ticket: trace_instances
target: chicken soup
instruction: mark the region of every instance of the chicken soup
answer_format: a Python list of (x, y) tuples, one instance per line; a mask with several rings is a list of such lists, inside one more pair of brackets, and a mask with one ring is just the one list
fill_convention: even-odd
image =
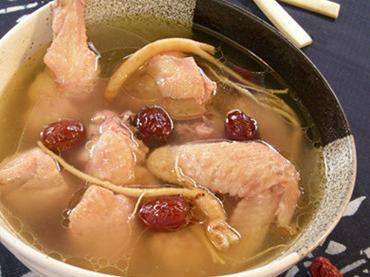
[(56, 259), (94, 271), (123, 276), (207, 276), (234, 273), (263, 264), (286, 251), (308, 223), (320, 198), (320, 187), (323, 170), (319, 136), (311, 118), (284, 80), (271, 68), (245, 49), (196, 25), (191, 29), (178, 23), (151, 18), (118, 19), (86, 29), (84, 16), (85, 8), (84, 1), (69, 0), (53, 2), (53, 42), (22, 65), (1, 99), (1, 117), (7, 119), (0, 122), (2, 149), (0, 153), (0, 200), (3, 214), (16, 233), (34, 247)]

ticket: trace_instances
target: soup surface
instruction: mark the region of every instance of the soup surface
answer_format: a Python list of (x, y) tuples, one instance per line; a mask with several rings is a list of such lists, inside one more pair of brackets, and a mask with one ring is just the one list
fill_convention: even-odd
[[(21, 66), (1, 98), (0, 145), (0, 158), (3, 162), (0, 168), (0, 199), (4, 216), (21, 238), (52, 257), (77, 266), (104, 273), (133, 276), (205, 276), (233, 273), (262, 264), (285, 252), (311, 219), (320, 198), (323, 170), (320, 143), (317, 131), (306, 111), (286, 82), (270, 67), (247, 50), (227, 39), (196, 25), (191, 29), (176, 23), (149, 18), (138, 18), (127, 20), (114, 20), (88, 28), (88, 36), (99, 58), (100, 74), (93, 93), (71, 105), (69, 98), (54, 98), (57, 85), (43, 61), (47, 48), (42, 48), (28, 61)], [(198, 213), (196, 205), (191, 203), (192, 217), (185, 227), (168, 230), (154, 230), (143, 222), (142, 206), (154, 199), (144, 197), (126, 198), (101, 191), (94, 185), (95, 191), (87, 190), (92, 184), (81, 179), (60, 166), (53, 183), (41, 184), (43, 177), (38, 178), (40, 183), (11, 185), (6, 182), (19, 172), (5, 178), (7, 163), (22, 154), (31, 155), (40, 139), (40, 133), (46, 125), (65, 119), (81, 121), (86, 128), (87, 138), (82, 144), (62, 154), (63, 159), (81, 171), (123, 186), (155, 188), (171, 185), (191, 186), (205, 186), (217, 196), (226, 212), (226, 219), (239, 235), (238, 242), (225, 249), (217, 249), (207, 237), (204, 226), (206, 221), (204, 214)], [(128, 78), (114, 101), (104, 100), (104, 91), (113, 73), (133, 53), (153, 41), (170, 37), (182, 37), (205, 42), (217, 47), (219, 60), (252, 83), (265, 89), (260, 92), (242, 85), (223, 71), (216, 68), (207, 61), (194, 55), (196, 63), (217, 87), (206, 102), (162, 96), (148, 62)], [(265, 149), (266, 142), (294, 165), (300, 176), (299, 185), (300, 195), (297, 205), (293, 207), (294, 215), (290, 223), (291, 229), (280, 227), (275, 216), (275, 201), (281, 201), (283, 193), (273, 187), (246, 195), (234, 195), (235, 183), (223, 184), (222, 179), (252, 169), (245, 167), (249, 160), (255, 161), (260, 152), (251, 152), (251, 157), (237, 156), (236, 147), (245, 148), (245, 144)], [(125, 179), (112, 180), (107, 172), (112, 164), (104, 164), (99, 170), (87, 164), (91, 158), (85, 153), (105, 153), (106, 149), (98, 149), (101, 136), (93, 137), (97, 127), (103, 133), (100, 123), (109, 117), (122, 114), (130, 128), (129, 134), (135, 137), (137, 151), (134, 157), (134, 172)], [(145, 141), (137, 126), (137, 114), (147, 107), (162, 107), (172, 119), (173, 129), (169, 138), (155, 143)], [(236, 110), (254, 119), (258, 127), (258, 133), (253, 137), (254, 141), (231, 143), (225, 131), (225, 120), (228, 113)], [(199, 167), (194, 174), (207, 175), (213, 164), (219, 166), (212, 176), (199, 177), (199, 180), (211, 180), (209, 184), (200, 183), (192, 174), (193, 169)], [(193, 55), (185, 54), (170, 54), (179, 60)], [(116, 217), (127, 216), (123, 225), (116, 223)], [(130, 213), (122, 215), (120, 207), (127, 206)], [(236, 167), (222, 168), (225, 160)], [(211, 184), (222, 183), (221, 189), (214, 189)], [(162, 164), (167, 161), (173, 161), (173, 167)], [(123, 172), (128, 168), (125, 163), (118, 171)], [(216, 174), (224, 170), (227, 174), (223, 177)], [(228, 156), (235, 151), (235, 159)], [(110, 115), (98, 112), (109, 111)], [(245, 206), (238, 206), (244, 200)], [(110, 151), (120, 151), (119, 147)], [(158, 67), (163, 69), (165, 62)]]

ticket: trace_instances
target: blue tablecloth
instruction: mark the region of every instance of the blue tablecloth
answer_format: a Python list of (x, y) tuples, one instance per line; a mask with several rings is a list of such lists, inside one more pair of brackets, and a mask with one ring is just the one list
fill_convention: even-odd
[[(342, 104), (350, 122), (356, 140), (358, 155), (358, 171), (357, 182), (353, 197), (345, 215), (334, 231), (321, 246), (316, 249), (305, 259), (282, 276), (307, 276), (307, 267), (314, 256), (321, 255), (326, 256), (341, 269), (345, 276), (370, 276), (370, 203), (369, 199), (370, 191), (370, 0), (343, 0), (339, 2), (342, 6), (340, 17), (335, 21), (294, 8), (286, 6), (289, 13), (313, 36), (314, 44), (303, 51), (308, 55), (330, 82)], [(25, 16), (51, 0), (0, 0), (0, 36), (2, 36)], [(0, 269), (2, 277), (35, 276), (0, 244)], [(262, 18), (267, 20), (250, 0), (233, 0), (233, 2), (251, 11)]]

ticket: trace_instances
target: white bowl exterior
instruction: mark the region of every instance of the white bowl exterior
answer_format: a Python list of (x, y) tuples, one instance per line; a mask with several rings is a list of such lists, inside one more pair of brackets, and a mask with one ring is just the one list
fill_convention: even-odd
[(51, 13), (49, 4), (25, 18), (5, 35), (0, 41), (0, 72), (3, 72), (0, 75), (0, 93), (2, 93), (10, 80), (21, 64), (37, 50), (42, 46), (44, 46), (51, 40), (52, 36), (50, 25)]
[[(50, 42), (52, 37), (51, 28), (51, 6), (50, 4), (43, 7), (27, 17), (23, 20), (6, 35), (0, 40), (0, 73), (0, 94), (3, 92), (5, 87), (19, 67), (26, 59), (34, 54), (36, 50)], [(347, 179), (342, 179), (347, 185), (345, 196), (336, 208), (336, 216), (330, 218), (329, 224), (325, 225), (323, 232), (313, 233), (308, 233), (309, 241), (305, 237), (305, 232), (297, 241), (284, 255), (265, 265), (257, 268), (234, 274), (228, 276), (238, 277), (243, 276), (275, 276), (287, 270), (305, 256), (325, 238), (335, 226), (339, 220), (345, 209), (346, 205), (349, 201), (354, 184), (356, 167), (355, 164), (355, 150), (352, 136), (348, 136), (339, 148), (343, 148), (346, 155), (350, 154), (351, 156), (347, 164), (342, 165), (342, 171), (349, 165), (351, 168), (350, 174), (347, 174)], [(110, 276), (100, 273), (96, 273), (63, 263), (48, 256), (33, 248), (22, 240), (8, 228), (6, 223), (0, 215), (0, 242), (4, 244), (17, 258), (34, 272), (42, 276), (55, 277), (59, 277), (68, 276), (95, 277)], [(195, 6), (195, 1), (187, 0), (191, 4), (187, 8)], [(122, 3), (122, 1), (114, 0), (110, 2)], [(91, 0), (96, 2), (99, 3), (99, 0)], [(186, 20), (192, 19), (191, 15)], [(338, 168), (332, 168), (335, 172)], [(331, 154), (327, 154), (329, 159)], [(331, 188), (326, 187), (326, 191)], [(331, 177), (336, 178), (335, 174)]]

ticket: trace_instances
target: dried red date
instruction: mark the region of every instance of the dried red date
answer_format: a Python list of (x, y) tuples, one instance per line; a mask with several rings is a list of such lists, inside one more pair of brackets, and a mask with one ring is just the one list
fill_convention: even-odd
[(145, 108), (137, 114), (134, 120), (134, 124), (137, 128), (139, 137), (144, 140), (147, 144), (158, 143), (162, 143), (167, 141), (173, 130), (173, 122), (169, 115), (163, 108), (157, 106)]
[(252, 118), (248, 117), (246, 114), (239, 110), (233, 110), (228, 113), (226, 117), (225, 124), (225, 136), (229, 139), (238, 141), (251, 140), (257, 138), (257, 125), (256, 121)]
[(190, 205), (188, 201), (181, 196), (166, 196), (157, 199), (148, 201), (142, 205), (139, 211), (139, 217), (146, 226), (153, 230), (160, 231), (174, 231), (179, 229), (189, 224), (190, 218)]
[[(248, 81), (257, 85), (263, 85), (265, 82), (265, 77), (266, 73), (264, 72), (254, 72), (242, 67), (236, 66), (232, 66), (233, 71), (234, 71), (243, 78)], [(229, 76), (230, 79), (234, 81), (238, 82), (239, 80), (232, 76)]]
[(57, 122), (52, 123), (45, 127), (41, 133), (41, 139), (44, 145), (49, 149), (55, 152), (59, 152), (60, 153), (69, 150), (82, 142), (86, 139), (86, 133), (84, 125), (80, 122), (75, 120), (62, 120)]
[(252, 77), (252, 72), (242, 67), (237, 66), (233, 66), (232, 69), (242, 77), (247, 80), (252, 82), (257, 83), (253, 76)]
[(319, 256), (314, 259), (310, 267), (309, 268), (310, 273), (312, 277), (339, 277), (343, 276), (337, 268), (337, 267), (332, 264), (329, 259)]

